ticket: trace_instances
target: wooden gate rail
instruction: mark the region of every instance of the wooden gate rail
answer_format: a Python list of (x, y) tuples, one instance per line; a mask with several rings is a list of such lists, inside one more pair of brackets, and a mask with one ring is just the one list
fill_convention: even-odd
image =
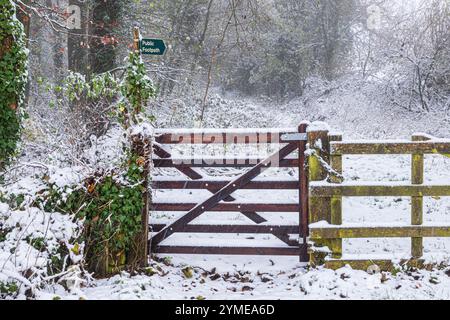
[[(299, 204), (266, 204), (258, 203), (260, 204), (242, 203), (218, 203), (208, 207), (207, 211), (232, 212), (250, 211), (269, 212), (293, 212), (298, 213), (300, 208)], [(152, 211), (188, 211), (193, 209), (199, 204), (193, 203), (156, 203), (152, 205)]]
[[(281, 233), (294, 234), (298, 233), (298, 225), (293, 226), (293, 225), (251, 225), (221, 225), (199, 224), (189, 224), (180, 228), (180, 232), (191, 233), (264, 233), (268, 234), (273, 233)], [(153, 224), (153, 231), (158, 232), (162, 230), (167, 224)]]
[[(174, 159), (154, 159), (153, 162), (155, 167), (164, 168), (168, 168), (176, 166), (186, 168), (237, 168), (235, 167), (244, 168), (249, 168), (253, 167), (265, 159), (253, 158), (238, 159), (230, 158), (206, 158), (200, 159), (176, 158)], [(278, 162), (273, 164), (272, 167), (289, 168), (297, 168), (299, 163), (298, 159), (283, 159)]]
[[(157, 132), (155, 153), (159, 158), (152, 160), (156, 168), (176, 168), (189, 179), (169, 179), (159, 178), (151, 183), (153, 189), (175, 189), (207, 190), (213, 194), (202, 203), (179, 203), (175, 202), (165, 203), (157, 202), (152, 204), (152, 211), (168, 211), (187, 212), (168, 224), (150, 224), (153, 235), (149, 243), (153, 252), (160, 253), (220, 254), (255, 255), (299, 255), (302, 261), (308, 261), (306, 241), (307, 229), (307, 176), (305, 167), (306, 135), (307, 124), (303, 123), (298, 129), (236, 129), (226, 130), (204, 129), (176, 130), (161, 130)], [(165, 149), (162, 145), (195, 144), (275, 144), (282, 144), (281, 149), (265, 159), (251, 157), (235, 159), (230, 159), (219, 157), (207, 158), (173, 158), (170, 152)], [(282, 247), (240, 247), (206, 246), (202, 247), (166, 245), (160, 243), (174, 233), (215, 233), (272, 234), (287, 245)], [(285, 190), (299, 190), (300, 197), (304, 201), (297, 203), (239, 203), (230, 195), (235, 191), (244, 189)], [(255, 225), (217, 225), (191, 224), (192, 221), (204, 213), (211, 212), (239, 212), (255, 223)], [(251, 168), (239, 176), (229, 180), (205, 180), (200, 172), (193, 170), (197, 168), (217, 168), (215, 167)], [(299, 176), (297, 180), (254, 180), (266, 167), (299, 168)], [(272, 212), (297, 213), (299, 217), (299, 224), (295, 226), (288, 225), (274, 226), (261, 223), (268, 223), (258, 212)], [(293, 241), (289, 235), (298, 235), (305, 241)], [(287, 157), (297, 150), (300, 150), (297, 157)]]
[[(215, 189), (221, 189), (231, 181), (209, 181), (175, 180), (154, 180), (152, 183), (152, 187), (155, 189), (204, 189), (208, 187)], [(275, 189), (280, 190), (298, 190), (298, 181), (252, 181), (245, 186), (240, 189), (246, 189), (271, 190)]]
[(163, 129), (158, 131), (155, 139), (156, 143), (165, 144), (246, 144), (282, 143), (287, 142), (282, 138), (288, 134), (298, 133), (298, 128), (284, 129), (272, 128), (274, 129), (185, 129), (175, 130), (171, 129), (165, 130)]
[(153, 246), (157, 245), (172, 234), (177, 231), (177, 229), (187, 224), (198, 217), (205, 212), (213, 209), (223, 200), (234, 192), (238, 190), (260, 174), (264, 168), (267, 168), (271, 163), (276, 161), (276, 159), (282, 159), (294, 151), (296, 148), (295, 144), (290, 143), (279, 151), (275, 153), (262, 162), (261, 162), (250, 170), (235, 179), (218, 191), (214, 193), (211, 197), (196, 205), (188, 212), (164, 228), (154, 236), (152, 238)]
[(210, 246), (212, 247), (204, 246), (158, 246), (158, 253), (171, 254), (196, 254), (219, 255), (257, 255), (280, 256), (299, 256), (299, 251), (298, 247), (244, 247), (240, 247)]
[[(384, 269), (391, 269), (393, 264), (387, 260), (342, 260), (342, 238), (411, 238), (411, 259), (403, 262), (415, 266), (424, 266), (423, 253), (423, 237), (450, 237), (450, 224), (431, 224), (423, 225), (423, 197), (427, 196), (432, 197), (450, 196), (450, 185), (442, 185), (424, 184), (424, 154), (439, 154), (445, 156), (450, 156), (450, 140), (437, 139), (425, 134), (417, 134), (412, 137), (412, 141), (349, 142), (335, 141), (330, 142), (328, 163), (330, 167), (319, 169), (329, 173), (328, 180), (311, 182), (309, 194), (311, 203), (310, 210), (311, 217), (310, 234), (312, 243), (311, 256), (311, 264), (323, 264), (331, 268), (338, 268), (348, 264), (355, 268), (364, 269), (373, 264), (377, 264)], [(346, 183), (342, 181), (342, 155), (365, 155), (398, 154), (408, 154), (412, 155), (411, 176), (411, 183), (375, 183), (371, 184), (357, 183)], [(365, 226), (360, 224), (342, 225), (342, 197), (378, 197), (376, 196), (397, 197), (411, 197), (411, 224), (398, 226), (380, 225)], [(321, 246), (326, 246), (331, 252), (331, 257), (326, 257), (326, 251)]]

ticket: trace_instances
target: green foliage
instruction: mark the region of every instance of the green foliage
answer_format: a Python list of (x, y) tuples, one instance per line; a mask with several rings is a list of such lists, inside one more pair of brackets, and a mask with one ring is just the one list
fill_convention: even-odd
[(134, 249), (135, 238), (141, 230), (141, 215), (144, 205), (143, 194), (145, 190), (142, 184), (143, 163), (138, 156), (130, 156), (126, 166), (126, 171), (122, 174), (110, 173), (89, 178), (85, 182), (84, 187), (74, 191), (63, 202), (61, 192), (54, 191), (47, 193), (44, 203), (46, 210), (56, 210), (70, 214), (74, 214), (76, 218), (84, 220), (84, 231), (79, 241), (85, 243), (85, 253), (90, 269), (100, 275), (108, 274), (128, 264), (127, 254)]
[(32, 247), (41, 252), (45, 251), (46, 247), (45, 240), (45, 238), (41, 237), (31, 238), (33, 237), (28, 237), (26, 240)]
[[(138, 123), (142, 116), (143, 108), (148, 102), (150, 98), (156, 96), (156, 91), (152, 81), (147, 75), (145, 66), (138, 53), (131, 52), (126, 66), (123, 80), (111, 72), (106, 72), (101, 74), (95, 75), (89, 80), (82, 74), (71, 72), (62, 85), (53, 86), (49, 85), (44, 86), (46, 90), (55, 92), (62, 93), (69, 103), (78, 102), (97, 106), (101, 104), (109, 107), (112, 103), (118, 106), (109, 112), (109, 116), (117, 118), (121, 124), (127, 127), (134, 123)], [(42, 86), (44, 82), (41, 80), (37, 82)], [(62, 104), (62, 99), (57, 103)], [(154, 119), (151, 116), (150, 121)]]
[(0, 298), (8, 296), (15, 296), (19, 292), (19, 288), (16, 282), (4, 282), (0, 281)]
[[(126, 101), (126, 103), (123, 99), (119, 106), (122, 112), (126, 112), (125, 119), (131, 119), (134, 123), (138, 122), (137, 116), (142, 112), (142, 107), (145, 106), (150, 98), (155, 96), (156, 92), (151, 79), (147, 76), (147, 72), (139, 53), (135, 52), (130, 52), (124, 81), (122, 82), (121, 89), (122, 94)], [(126, 123), (128, 126), (130, 123)]]
[(11, 232), (11, 229), (7, 229), (0, 226), (0, 242), (1, 242), (5, 241), (8, 233)]
[(57, 92), (64, 92), (67, 96), (70, 102), (81, 99), (83, 96), (91, 100), (108, 99), (113, 99), (117, 94), (120, 89), (119, 83), (115, 77), (109, 72), (97, 75), (94, 76), (90, 81), (86, 81), (86, 77), (78, 73), (70, 72), (62, 87), (58, 85), (52, 89)]
[(0, 0), (0, 169), (9, 163), (16, 149), (18, 140), (20, 139), (21, 125), (21, 121), (25, 115), (21, 107), (22, 107), (27, 79), (27, 57), (28, 53), (25, 44), (23, 26), (15, 17), (15, 7), (10, 0)]

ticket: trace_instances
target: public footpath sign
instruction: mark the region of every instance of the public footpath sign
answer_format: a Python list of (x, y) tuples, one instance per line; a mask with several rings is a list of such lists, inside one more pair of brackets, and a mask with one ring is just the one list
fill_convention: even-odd
[(140, 43), (140, 48), (141, 54), (148, 55), (160, 55), (158, 56), (164, 55), (165, 52), (167, 48), (164, 41), (161, 39), (142, 39)]

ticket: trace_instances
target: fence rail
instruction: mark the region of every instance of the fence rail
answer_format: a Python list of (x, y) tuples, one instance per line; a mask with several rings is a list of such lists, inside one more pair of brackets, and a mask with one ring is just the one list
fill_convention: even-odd
[(390, 184), (382, 185), (347, 184), (343, 185), (337, 184), (316, 184), (312, 183), (310, 187), (310, 195), (313, 197), (331, 197), (335, 196), (354, 197), (388, 197), (392, 196), (401, 197), (435, 197), (450, 196), (450, 189), (448, 185), (420, 185), (404, 184), (394, 185)]
[(371, 155), (406, 154), (450, 154), (450, 147), (449, 143), (443, 142), (431, 142), (433, 141), (420, 142), (392, 141), (390, 142), (336, 142), (331, 143), (331, 153), (335, 155), (358, 155), (360, 154), (365, 155), (373, 154)]
[[(416, 266), (424, 264), (423, 255), (423, 238), (430, 237), (450, 237), (450, 225), (423, 225), (423, 197), (437, 197), (450, 196), (450, 185), (440, 185), (424, 184), (424, 155), (435, 154), (450, 156), (450, 140), (438, 139), (425, 134), (417, 134), (412, 137), (412, 141), (355, 141), (343, 142), (341, 135), (330, 135), (325, 131), (314, 133), (322, 138), (319, 148), (314, 144), (315, 140), (311, 140), (311, 146), (315, 151), (311, 157), (310, 164), (310, 175), (317, 175), (316, 179), (312, 179), (309, 190), (310, 204), (310, 216), (311, 264), (324, 264), (331, 268), (337, 268), (347, 264), (357, 268), (366, 268), (372, 264), (378, 264), (383, 268), (392, 268), (392, 262), (385, 260), (360, 259), (356, 260), (342, 260), (342, 239), (363, 238), (411, 238), (411, 259), (406, 262)], [(381, 183), (369, 184), (344, 182), (342, 176), (342, 155), (393, 155), (402, 154), (411, 155), (411, 183)], [(411, 197), (411, 218), (410, 225), (395, 226), (379, 225), (366, 226), (362, 225), (346, 225), (342, 223), (343, 219), (342, 197)], [(322, 247), (327, 247), (332, 256), (327, 256), (327, 251)], [(321, 147), (329, 145), (329, 149)]]

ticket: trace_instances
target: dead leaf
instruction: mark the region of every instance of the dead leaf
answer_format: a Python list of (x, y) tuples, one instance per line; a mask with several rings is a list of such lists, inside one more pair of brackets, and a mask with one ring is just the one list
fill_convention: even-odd
[(214, 281), (222, 277), (220, 275), (216, 273), (217, 274), (215, 274), (211, 276), (210, 275), (210, 280)]
[(144, 166), (145, 162), (145, 158), (144, 157), (140, 157), (136, 160), (136, 164), (141, 167)]
[(93, 193), (95, 190), (95, 184), (91, 183), (90, 185), (89, 183), (88, 189), (87, 189), (89, 193)]
[(187, 268), (182, 269), (183, 275), (188, 279), (193, 277), (194, 270), (190, 267), (185, 267)]

